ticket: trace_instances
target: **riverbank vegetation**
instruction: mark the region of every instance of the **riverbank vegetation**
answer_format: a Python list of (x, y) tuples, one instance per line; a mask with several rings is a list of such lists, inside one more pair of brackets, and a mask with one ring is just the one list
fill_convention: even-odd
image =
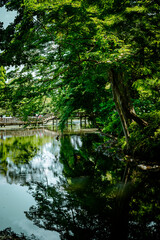
[[(2, 1), (1, 6), (5, 5), (8, 10), (17, 10), (17, 15), (14, 21), (5, 30), (1, 24), (0, 31), (1, 38), (0, 43), (1, 52), (0, 57), (1, 70), (0, 75), (1, 101), (0, 108), (9, 110), (12, 114), (25, 117), (38, 113), (44, 113), (53, 112), (59, 116), (61, 120), (60, 128), (63, 129), (67, 120), (77, 110), (82, 110), (91, 115), (92, 120), (104, 133), (113, 135), (118, 140), (118, 144), (123, 150), (127, 154), (140, 158), (153, 161), (158, 160), (158, 150), (160, 143), (160, 104), (159, 100), (160, 82), (159, 60), (160, 48), (160, 5), (158, 1), (148, 0), (131, 1), (103, 0), (99, 1), (83, 0), (79, 1), (67, 0), (50, 1), (24, 0), (17, 1)], [(6, 70), (12, 66), (16, 67), (5, 75), (4, 67)]]

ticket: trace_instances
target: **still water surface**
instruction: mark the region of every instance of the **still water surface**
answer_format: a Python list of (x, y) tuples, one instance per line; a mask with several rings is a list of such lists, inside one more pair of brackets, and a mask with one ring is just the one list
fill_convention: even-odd
[(115, 239), (160, 239), (160, 181), (159, 172), (155, 171), (142, 171), (136, 165), (132, 166), (119, 159), (116, 150), (107, 149), (107, 145), (111, 144), (107, 139), (104, 144), (102, 137), (97, 134), (73, 134), (61, 136), (58, 139), (56, 133), (45, 129), (20, 131), (21, 130), (1, 132), (0, 145), (0, 231), (10, 226), (15, 233), (23, 233), (27, 236), (35, 235), (39, 240), (78, 239), (88, 240)]
[(42, 183), (46, 185), (55, 185), (58, 180), (60, 175), (62, 175), (62, 164), (58, 161), (60, 149), (60, 143), (50, 134), (45, 134), (43, 129), (38, 131), (34, 130), (21, 131), (17, 130), (18, 131), (11, 131), (1, 132), (0, 149), (0, 220), (0, 230), (4, 230), (5, 228), (10, 227), (17, 233), (23, 233), (27, 235), (33, 234), (40, 239), (60, 239), (58, 233), (44, 230), (38, 227), (31, 221), (26, 218), (25, 211), (28, 211), (31, 206), (36, 204), (35, 199), (29, 191), (29, 189), (35, 187), (37, 183)]

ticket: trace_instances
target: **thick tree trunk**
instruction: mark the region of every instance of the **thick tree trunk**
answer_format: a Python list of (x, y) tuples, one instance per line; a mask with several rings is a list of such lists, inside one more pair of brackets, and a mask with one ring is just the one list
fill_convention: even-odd
[(110, 74), (111, 85), (112, 89), (113, 97), (117, 111), (119, 115), (123, 130), (127, 144), (128, 146), (129, 135), (128, 124), (128, 120), (124, 111), (121, 98), (120, 92), (117, 86), (118, 75), (116, 74), (114, 70), (112, 70)]
[(148, 125), (148, 123), (136, 115), (133, 105), (131, 103), (129, 93), (126, 86), (124, 84), (123, 74), (121, 72), (115, 71), (113, 68), (110, 72), (110, 78), (113, 96), (114, 101), (116, 106), (117, 111), (119, 115), (123, 130), (127, 144), (128, 146), (129, 136), (130, 138), (128, 127), (130, 119), (131, 120), (133, 120), (143, 127)]

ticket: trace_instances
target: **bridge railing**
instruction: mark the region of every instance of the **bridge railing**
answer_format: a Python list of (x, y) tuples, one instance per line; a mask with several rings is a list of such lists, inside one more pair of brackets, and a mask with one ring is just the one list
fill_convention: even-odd
[(9, 124), (13, 125), (14, 123), (18, 124), (22, 124), (33, 123), (44, 122), (46, 119), (51, 118), (53, 117), (50, 116), (49, 118), (47, 114), (47, 116), (43, 116), (39, 115), (40, 116), (29, 116), (27, 120), (28, 121), (24, 121), (22, 118), (12, 117), (0, 117), (0, 124), (4, 125), (7, 124), (7, 125)]
[[(0, 117), (0, 123), (1, 125), (5, 125), (6, 123), (6, 125), (10, 124), (13, 125), (14, 123), (19, 124), (36, 124), (41, 123), (45, 124), (50, 121), (53, 120), (54, 122), (54, 119), (58, 119), (58, 113), (57, 116), (54, 116), (54, 114), (47, 114), (43, 116), (42, 115), (34, 116), (29, 116), (27, 121), (25, 121), (21, 118), (15, 117)], [(75, 112), (72, 116), (71, 118), (73, 119), (74, 117), (77, 118), (77, 117), (81, 119), (80, 120), (84, 117), (86, 118), (87, 117), (94, 116), (94, 114), (90, 115), (89, 115), (84, 112)]]
[[(17, 123), (21, 123), (24, 122), (22, 123), (28, 122), (23, 120), (23, 119), (15, 117), (0, 117), (0, 123), (5, 123), (3, 124), (7, 123), (7, 124), (11, 123), (11, 124), (16, 123), (19, 124)], [(37, 118), (35, 117), (30, 117), (29, 116), (28, 121), (36, 121)]]
[(23, 121), (15, 117), (0, 117), (0, 122), (3, 123), (12, 123), (17, 122), (15, 123), (20, 122), (21, 122)]

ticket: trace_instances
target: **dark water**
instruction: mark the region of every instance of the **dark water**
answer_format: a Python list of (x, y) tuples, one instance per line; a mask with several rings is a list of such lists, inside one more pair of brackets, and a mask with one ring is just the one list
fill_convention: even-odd
[(102, 137), (97, 134), (64, 135), (57, 138), (56, 132), (44, 130), (8, 131), (1, 131), (0, 146), (0, 231), (10, 226), (15, 233), (23, 233), (27, 236), (35, 235), (39, 240), (68, 240), (72, 239), (79, 240), (132, 239), (139, 240), (160, 239), (160, 175), (158, 169), (142, 170), (135, 164), (126, 163), (118, 158), (116, 150), (106, 150), (107, 146), (104, 146)]

